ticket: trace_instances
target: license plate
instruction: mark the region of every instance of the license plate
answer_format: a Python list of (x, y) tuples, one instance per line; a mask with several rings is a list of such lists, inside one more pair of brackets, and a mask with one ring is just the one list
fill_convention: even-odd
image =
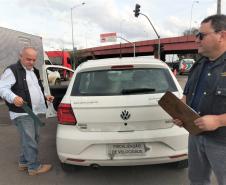
[(144, 143), (124, 143), (120, 144), (112, 144), (108, 145), (108, 153), (111, 158), (113, 158), (115, 156), (136, 156), (145, 155), (146, 149), (146, 148)]

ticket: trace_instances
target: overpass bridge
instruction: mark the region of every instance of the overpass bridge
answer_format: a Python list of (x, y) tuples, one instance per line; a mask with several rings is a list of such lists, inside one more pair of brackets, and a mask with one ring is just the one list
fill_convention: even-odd
[[(105, 46), (96, 47), (79, 50), (82, 58), (91, 59), (109, 58), (120, 57), (127, 57), (131, 56), (131, 58), (134, 54), (134, 48), (133, 44), (129, 43), (124, 43), (120, 44), (117, 44)], [(197, 53), (197, 45), (195, 42), (195, 36), (193, 35), (189, 35), (185, 36), (181, 36), (168, 38), (164, 38), (160, 39), (161, 47), (161, 60), (165, 61), (165, 55), (168, 54), (190, 54)], [(154, 39), (156, 40), (148, 40), (133, 42), (135, 45), (136, 56), (141, 56), (154, 55), (156, 59), (158, 55), (158, 39)]]

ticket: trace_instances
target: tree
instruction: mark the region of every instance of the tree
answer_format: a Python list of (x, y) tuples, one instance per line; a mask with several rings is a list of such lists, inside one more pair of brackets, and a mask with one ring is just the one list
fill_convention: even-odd
[(195, 35), (198, 31), (198, 29), (193, 27), (193, 29), (192, 27), (190, 31), (190, 29), (186, 29), (183, 33), (184, 36), (189, 35)]
[[(75, 70), (78, 66), (79, 65), (84, 62), (87, 61), (87, 57), (85, 55), (86, 51), (77, 50), (74, 57), (75, 61)], [(68, 52), (70, 53), (70, 58), (72, 58), (74, 53), (72, 51)]]
[[(194, 54), (190, 53), (192, 54), (178, 54), (179, 61), (180, 60), (184, 58), (191, 58), (195, 60), (196, 62), (200, 57), (200, 55), (198, 54)], [(189, 35), (195, 35), (198, 31), (198, 29), (193, 27), (193, 29), (192, 27), (190, 31), (190, 29), (185, 29), (187, 30), (183, 31), (183, 34), (184, 36)]]

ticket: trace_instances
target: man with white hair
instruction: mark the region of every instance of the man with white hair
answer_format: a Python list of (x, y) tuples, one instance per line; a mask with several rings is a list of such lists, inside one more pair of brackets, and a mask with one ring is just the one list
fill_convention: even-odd
[(25, 102), (32, 110), (36, 115), (43, 114), (46, 112), (46, 101), (53, 101), (54, 97), (52, 96), (44, 96), (44, 89), (41, 82), (39, 72), (34, 66), (36, 62), (37, 56), (37, 52), (35, 48), (31, 47), (27, 47), (23, 48), (20, 54), (20, 60), (16, 63), (9, 66), (7, 68), (1, 76), (0, 81), (0, 96), (4, 99), (9, 110), (11, 120), (16, 126), (18, 130), (20, 135), (21, 145), (21, 151), (19, 159), (19, 164), (18, 168), (22, 171), (28, 171), (28, 175), (35, 175), (47, 172), (53, 167), (49, 164), (41, 164), (38, 159), (39, 126), (31, 116), (26, 113), (22, 107)]

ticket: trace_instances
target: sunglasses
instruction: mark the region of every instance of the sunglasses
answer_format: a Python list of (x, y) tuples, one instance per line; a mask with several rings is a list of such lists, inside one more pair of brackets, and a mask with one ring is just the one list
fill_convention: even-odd
[(212, 31), (214, 32), (202, 33), (204, 32), (199, 32), (195, 35), (196, 39), (203, 40), (208, 34), (220, 32), (218, 31)]

